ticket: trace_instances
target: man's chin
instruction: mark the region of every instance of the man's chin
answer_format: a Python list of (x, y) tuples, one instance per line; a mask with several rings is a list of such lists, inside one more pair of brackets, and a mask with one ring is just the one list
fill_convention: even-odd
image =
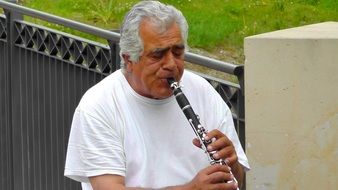
[(156, 94), (155, 99), (165, 99), (170, 97), (171, 95), (172, 97), (173, 92), (169, 89), (167, 90), (166, 90), (160, 93)]

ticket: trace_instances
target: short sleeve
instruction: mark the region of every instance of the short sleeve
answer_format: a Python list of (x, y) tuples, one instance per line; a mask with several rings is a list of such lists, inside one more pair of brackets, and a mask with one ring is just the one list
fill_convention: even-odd
[(232, 142), (235, 148), (239, 163), (244, 166), (246, 171), (250, 170), (250, 166), (249, 165), (248, 160), (244, 151), (239, 140), (239, 138), (234, 126), (234, 124), (231, 111), (230, 110), (226, 104), (224, 103), (225, 114), (224, 119), (221, 124), (219, 130), (225, 132), (225, 134)]
[(65, 176), (80, 182), (89, 182), (88, 177), (106, 174), (113, 174), (125, 176), (125, 157), (123, 149), (123, 140), (120, 133), (118, 132), (117, 127), (108, 122), (102, 115), (96, 114), (89, 114), (83, 110), (77, 108), (74, 114), (69, 140), (65, 168)]

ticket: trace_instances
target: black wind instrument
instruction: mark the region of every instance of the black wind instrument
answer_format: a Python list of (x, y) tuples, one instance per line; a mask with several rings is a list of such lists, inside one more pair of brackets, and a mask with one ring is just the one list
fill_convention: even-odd
[[(183, 93), (180, 86), (179, 85), (173, 78), (168, 78), (167, 80), (171, 89), (172, 89), (176, 99), (181, 109), (188, 120), (191, 126), (197, 137), (200, 141), (201, 143), (201, 147), (205, 152), (211, 165), (215, 164), (228, 165), (223, 159), (219, 159), (217, 160), (213, 158), (213, 154), (217, 152), (215, 151), (208, 152), (207, 150), (207, 146), (212, 143), (212, 140), (205, 140), (205, 137), (207, 133), (206, 129), (200, 123), (198, 115), (196, 115), (188, 100), (184, 94)], [(237, 183), (237, 181), (234, 177), (234, 182)], [(231, 182), (233, 181), (229, 181), (227, 182)], [(230, 173), (232, 174), (231, 170)], [(239, 190), (239, 188), (236, 189)]]

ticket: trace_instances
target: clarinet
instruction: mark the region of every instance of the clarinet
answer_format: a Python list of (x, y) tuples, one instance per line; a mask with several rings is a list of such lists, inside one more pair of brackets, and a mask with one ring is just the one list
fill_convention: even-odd
[[(201, 144), (201, 148), (204, 150), (211, 165), (218, 164), (225, 165), (229, 166), (228, 165), (223, 159), (219, 159), (217, 160), (213, 158), (213, 154), (217, 152), (215, 151), (210, 151), (212, 152), (207, 151), (207, 146), (212, 143), (212, 139), (206, 140), (205, 137), (207, 133), (207, 130), (201, 125), (200, 120), (198, 115), (196, 115), (188, 100), (182, 91), (181, 88), (178, 83), (172, 78), (168, 78), (167, 81), (175, 96), (177, 102), (190, 124), (198, 139), (200, 140)], [(224, 181), (227, 183), (233, 182), (238, 183), (236, 179), (234, 177), (233, 181)], [(233, 175), (231, 171), (229, 173)], [(236, 189), (239, 190), (239, 188)]]

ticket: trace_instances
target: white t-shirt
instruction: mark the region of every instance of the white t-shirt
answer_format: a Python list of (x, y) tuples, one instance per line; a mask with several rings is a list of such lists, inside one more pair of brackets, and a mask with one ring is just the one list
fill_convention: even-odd
[[(68, 146), (65, 170), (65, 176), (83, 183), (83, 189), (91, 189), (88, 177), (105, 174), (114, 174), (125, 176), (126, 187), (134, 187), (157, 188), (184, 184), (188, 182), (202, 169), (209, 165), (207, 157), (203, 151), (192, 144), (192, 140), (195, 135), (190, 125), (173, 96), (162, 100), (157, 100), (144, 97), (136, 93), (131, 87), (119, 69), (88, 90), (82, 98), (74, 114)], [(190, 72), (185, 70), (181, 82), (182, 90), (188, 99), (195, 112), (199, 115), (201, 124), (209, 131), (216, 128), (225, 133), (228, 138), (232, 140), (240, 163), (249, 170), (247, 158), (240, 144), (233, 122), (231, 112), (220, 96), (206, 80)]]

